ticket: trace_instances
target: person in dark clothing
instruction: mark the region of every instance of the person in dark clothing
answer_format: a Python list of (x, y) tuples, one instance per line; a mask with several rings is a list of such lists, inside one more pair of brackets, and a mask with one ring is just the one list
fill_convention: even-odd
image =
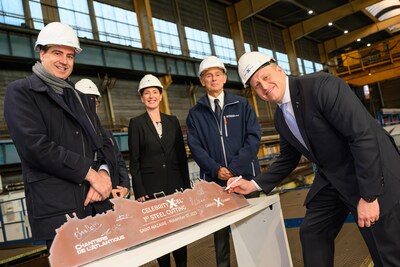
[(349, 213), (353, 214), (376, 267), (400, 266), (400, 153), (392, 137), (377, 122), (369, 113), (344, 81), (338, 77), (325, 73), (317, 73), (296, 77), (289, 77), (271, 56), (258, 52), (251, 52), (243, 55), (239, 60), (238, 68), (243, 85), (252, 87), (261, 99), (278, 105), (275, 114), (275, 126), (280, 135), (280, 156), (269, 168), (251, 181), (240, 180), (232, 186), (231, 191), (244, 194), (260, 190), (268, 193), (295, 169), (302, 154), (316, 165), (314, 182), (305, 200), (306, 214), (300, 226), (300, 236), (303, 252), (304, 265), (308, 267), (334, 266), (334, 242)]
[[(126, 164), (111, 131), (103, 127), (104, 135), (109, 138), (114, 148), (115, 158), (117, 163), (117, 167), (115, 171), (111, 174), (112, 186), (112, 193), (111, 197), (121, 197), (130, 198), (129, 190), (130, 192), (130, 181)], [(94, 108), (97, 114), (100, 103), (99, 97), (100, 99), (101, 95), (96, 85), (89, 79), (82, 79), (75, 84), (75, 88), (82, 93), (88, 96), (92, 104), (93, 110)]]
[[(165, 195), (169, 195), (185, 189), (190, 188), (190, 182), (186, 152), (180, 125), (176, 116), (168, 115), (160, 112), (159, 107), (162, 97), (162, 91), (163, 87), (158, 78), (150, 74), (143, 77), (140, 81), (138, 91), (147, 111), (143, 114), (130, 120), (129, 125), (128, 139), (130, 159), (130, 169), (132, 177), (132, 183), (135, 199), (141, 202), (159, 197)], [(187, 248), (185, 246), (172, 252), (175, 260), (176, 266), (181, 267), (187, 266)], [(170, 253), (157, 259), (161, 267), (170, 267)]]
[(101, 126), (97, 115), (90, 110), (87, 97), (76, 90), (69, 77), (73, 69), (75, 55), (81, 52), (79, 41), (74, 31), (70, 26), (58, 22), (54, 22), (47, 25), (40, 31), (35, 46), (36, 50), (40, 53), (40, 61), (33, 66), (33, 74), (29, 77), (12, 82), (7, 88), (4, 102), (4, 114), (7, 126), (20, 158), (24, 183), (28, 216), (34, 240), (45, 240), (49, 250), (56, 233), (55, 230), (66, 222), (66, 213), (71, 216), (74, 212), (78, 218), (82, 218), (104, 212), (111, 208), (111, 204), (108, 200), (111, 190), (111, 183), (110, 174), (114, 169), (116, 165), (114, 158), (112, 145), (108, 138), (103, 136), (101, 132)]
[[(207, 94), (199, 100), (195, 106), (190, 110), (186, 120), (188, 143), (192, 156), (200, 168), (200, 178), (210, 182), (214, 182), (224, 187), (230, 177), (241, 175), (246, 181), (254, 178), (260, 171), (257, 155), (259, 149), (261, 137), (261, 129), (255, 113), (249, 102), (244, 98), (224, 91), (224, 85), (227, 80), (226, 69), (222, 61), (213, 55), (204, 59), (200, 64), (199, 75), (201, 84), (205, 87)], [(214, 242), (218, 267), (230, 266), (230, 252), (229, 233), (230, 227), (226, 227), (214, 233)], [(245, 197), (258, 197), (260, 192), (255, 192)]]

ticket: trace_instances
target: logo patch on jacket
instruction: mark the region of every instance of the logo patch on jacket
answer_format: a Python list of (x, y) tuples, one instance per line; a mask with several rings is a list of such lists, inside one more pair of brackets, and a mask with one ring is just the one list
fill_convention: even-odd
[(233, 118), (241, 116), (238, 114), (233, 114), (231, 115), (226, 115), (226, 118)]

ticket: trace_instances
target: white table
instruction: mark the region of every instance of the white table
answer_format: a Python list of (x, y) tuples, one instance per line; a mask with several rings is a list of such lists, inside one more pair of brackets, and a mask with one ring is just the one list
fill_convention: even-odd
[(256, 266), (282, 267), (280, 266), (293, 267), (289, 248), (278, 194), (272, 196), (248, 199), (250, 205), (240, 209), (189, 227), (173, 233), (100, 259), (85, 265), (86, 266), (137, 266), (142, 265), (170, 252), (196, 241), (213, 233), (229, 225), (231, 225), (233, 239), (238, 265), (247, 267)]

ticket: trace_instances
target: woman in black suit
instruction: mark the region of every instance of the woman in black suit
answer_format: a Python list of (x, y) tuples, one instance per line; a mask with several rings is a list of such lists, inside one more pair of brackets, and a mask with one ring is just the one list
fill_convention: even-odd
[[(140, 82), (138, 91), (147, 111), (143, 114), (130, 120), (128, 138), (130, 158), (130, 169), (135, 199), (141, 202), (164, 195), (172, 194), (178, 190), (183, 190), (190, 187), (190, 183), (186, 153), (183, 137), (178, 119), (174, 116), (160, 113), (159, 106), (162, 99), (162, 86), (159, 80), (154, 76), (150, 74), (144, 76)], [(186, 246), (173, 252), (176, 264), (176, 266), (187, 266), (187, 251)], [(170, 255), (168, 254), (157, 259), (160, 266), (170, 266)]]

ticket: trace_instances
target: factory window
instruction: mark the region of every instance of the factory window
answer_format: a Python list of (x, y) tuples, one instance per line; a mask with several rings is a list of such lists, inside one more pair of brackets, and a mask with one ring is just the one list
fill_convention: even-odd
[(369, 85), (363, 85), (363, 91), (365, 99), (368, 100), (371, 98), (370, 94), (370, 90)]
[(44, 26), (42, 11), (41, 7), (40, 0), (30, 0), (29, 2), (29, 6), (31, 14), (32, 19), (33, 21), (33, 25), (35, 29), (42, 29)]
[(304, 61), (305, 73), (307, 74), (315, 72), (314, 67), (314, 65), (312, 61), (306, 60), (302, 60)]
[(319, 63), (315, 62), (314, 63), (316, 72), (324, 70), (323, 69), (323, 65)]
[(66, 0), (57, 0), (58, 9), (59, 11), (60, 21), (69, 25), (76, 30), (79, 37), (84, 37), (88, 38), (93, 39), (92, 27), (91, 24), (88, 7), (87, 0), (76, 0), (72, 1)]
[(297, 58), (298, 67), (299, 69), (300, 75), (303, 75), (304, 73), (304, 67), (303, 62), (301, 58)]
[(227, 63), (235, 65), (237, 64), (235, 51), (233, 41), (232, 39), (217, 35), (213, 34), (213, 38), (215, 51), (217, 57), (218, 57), (225, 63)]
[(130, 11), (104, 4), (94, 1), (94, 5), (98, 30), (99, 34), (100, 41), (109, 42), (124, 45), (129, 45), (135, 47), (142, 48), (139, 29), (137, 19), (135, 12)]
[(273, 51), (269, 49), (261, 47), (258, 47), (258, 51), (260, 52), (268, 55), (274, 57)]
[(276, 52), (276, 58), (278, 65), (282, 67), (286, 74), (291, 74), (289, 62), (288, 57), (286, 54), (278, 52)]
[(24, 13), (22, 4), (22, 0), (16, 1), (4, 0), (0, 0), (0, 23), (8, 24), (18, 26), (24, 26), (25, 24)]
[(179, 36), (176, 24), (163, 20), (155, 18), (152, 18), (153, 22), (158, 51), (165, 52), (178, 55), (182, 54), (180, 43)]
[(204, 58), (211, 55), (211, 50), (210, 43), (208, 35), (208, 33), (203, 31), (197, 30), (189, 27), (185, 27), (185, 32), (189, 50), (189, 55), (192, 57), (203, 59)]
[(250, 44), (246, 43), (244, 43), (245, 52), (251, 52), (252, 50)]

